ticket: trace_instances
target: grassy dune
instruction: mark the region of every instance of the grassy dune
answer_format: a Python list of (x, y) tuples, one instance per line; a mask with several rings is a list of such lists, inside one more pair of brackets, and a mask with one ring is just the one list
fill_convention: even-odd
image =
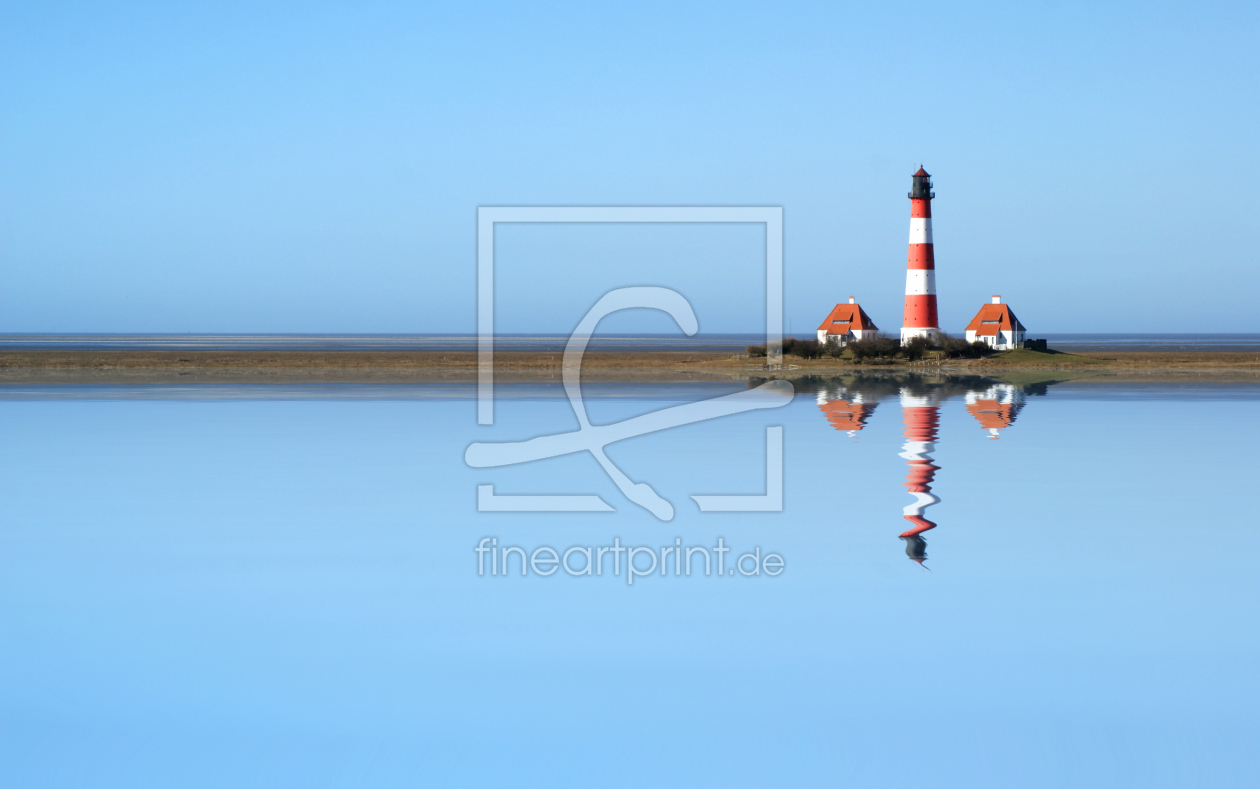
[(1092, 355), (1074, 354), (1052, 350), (1040, 351), (1025, 349), (1017, 349), (1000, 353), (987, 358), (963, 361), (958, 363), (971, 367), (1008, 367), (1013, 366), (1030, 367), (1096, 366), (1107, 362)]

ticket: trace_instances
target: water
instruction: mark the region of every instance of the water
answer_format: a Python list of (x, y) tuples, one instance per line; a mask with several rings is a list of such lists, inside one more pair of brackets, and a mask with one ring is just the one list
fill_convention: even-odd
[[(0, 350), (142, 350), (345, 351), (477, 351), (478, 335), (456, 334), (407, 335), (403, 334), (302, 334), (282, 335), (260, 334), (175, 335), (169, 334), (0, 334)], [(765, 334), (698, 334), (688, 337), (679, 333), (630, 335), (605, 333), (591, 339), (589, 350), (639, 352), (670, 350), (697, 352), (741, 352), (750, 344), (765, 343)], [(508, 351), (564, 351), (569, 334), (500, 334), (495, 336), (495, 349)]]
[[(665, 523), (625, 499), (590, 456), (568, 456), (500, 469), (470, 469), (462, 460), (470, 442), (518, 439), (577, 428), (571, 407), (552, 387), (500, 387), (494, 427), (478, 427), (469, 387), (6, 387), (0, 402), (7, 448), (0, 462), (0, 786), (258, 786), (427, 785), (1254, 786), (1258, 772), (1260, 621), (1253, 505), (1260, 385), (1052, 381), (1015, 386), (984, 379), (868, 378), (804, 380), (790, 405), (645, 435), (608, 447), (611, 461), (673, 503), (678, 515)], [(691, 576), (669, 575), (536, 576), (479, 574), (475, 546), (486, 536), (522, 548), (588, 546), (731, 546), (726, 562), (755, 549), (784, 557), (779, 576), (703, 575), (700, 553)], [(742, 384), (587, 388), (592, 422), (609, 422), (741, 388)], [(784, 427), (783, 512), (699, 513), (690, 495), (765, 493), (768, 425)], [(616, 513), (477, 513), (478, 484), (502, 494), (599, 494)]]
[(1050, 346), (1056, 349), (1070, 351), (1260, 351), (1260, 334), (1250, 333), (1233, 334), (1217, 333), (1120, 333), (1102, 334), (1080, 333), (1037, 333), (1036, 337), (1047, 339)]
[[(476, 351), (477, 335), (444, 334), (414, 335), (393, 334), (373, 335), (305, 334), (283, 335), (235, 334), (202, 335), (156, 334), (27, 334), (0, 334), (0, 350), (243, 350), (266, 351), (302, 350), (321, 351)], [(1069, 351), (1260, 351), (1260, 334), (1231, 334), (1211, 333), (1165, 334), (1030, 333), (1029, 337), (1046, 338), (1054, 349)], [(680, 334), (603, 334), (591, 339), (590, 350), (640, 352), (671, 350), (697, 352), (742, 352), (748, 345), (765, 343), (764, 334), (698, 334), (690, 338)], [(562, 351), (569, 335), (547, 334), (499, 334), (495, 340), (496, 349), (516, 351)], [(793, 335), (800, 339), (814, 339), (813, 332)]]

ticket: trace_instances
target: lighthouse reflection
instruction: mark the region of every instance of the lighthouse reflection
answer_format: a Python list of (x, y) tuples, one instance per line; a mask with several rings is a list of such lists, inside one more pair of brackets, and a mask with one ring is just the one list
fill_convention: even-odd
[(940, 502), (940, 498), (932, 493), (931, 484), (939, 468), (930, 453), (935, 452), (935, 443), (938, 435), (940, 410), (935, 393), (920, 396), (903, 389), (901, 396), (905, 442), (900, 457), (906, 460), (909, 468), (904, 487), (916, 500), (904, 508), (902, 517), (912, 525), (898, 536), (906, 542), (906, 556), (922, 565), (926, 557), (926, 542), (921, 535), (938, 525), (925, 516), (926, 509)]
[(901, 407), (904, 440), (900, 455), (908, 467), (903, 486), (913, 499), (902, 511), (902, 518), (910, 525), (897, 536), (904, 542), (906, 557), (925, 567), (928, 556), (926, 533), (938, 527), (938, 523), (927, 515), (929, 509), (942, 501), (932, 488), (939, 470), (937, 451), (942, 409), (950, 407), (949, 400), (959, 401), (990, 439), (998, 439), (1004, 431), (1012, 426), (1026, 403), (1028, 394), (1044, 394), (1053, 381), (1044, 381), (1024, 387), (977, 376), (881, 376), (869, 375), (843, 379), (807, 379), (798, 384), (798, 391), (813, 384), (818, 408), (831, 427), (854, 438), (870, 422), (880, 402), (896, 398)]

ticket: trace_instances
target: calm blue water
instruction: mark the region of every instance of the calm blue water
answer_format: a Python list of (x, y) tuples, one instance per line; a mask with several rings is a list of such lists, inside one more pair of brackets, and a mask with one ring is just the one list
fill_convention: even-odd
[[(403, 350), (476, 351), (477, 335), (332, 335), (310, 334), (280, 335), (234, 334), (206, 335), (192, 334), (1, 334), (0, 350), (64, 349), (69, 350), (113, 349), (132, 350), (295, 350), (398, 351)], [(1145, 334), (1037, 333), (1028, 336), (1046, 338), (1054, 349), (1084, 351), (1148, 350), (1260, 351), (1260, 334), (1184, 333)], [(765, 343), (764, 334), (698, 334), (690, 338), (680, 334), (602, 334), (591, 339), (591, 351), (632, 351), (675, 350), (697, 352), (742, 352), (747, 345)], [(541, 334), (537, 335), (499, 334), (494, 341), (497, 349), (523, 351), (561, 351), (569, 335)], [(813, 339), (813, 333), (794, 333), (798, 339)]]
[[(843, 786), (1255, 786), (1259, 771), (1260, 581), (1253, 565), (1260, 539), (1254, 524), (1260, 385), (1063, 383), (1023, 388), (979, 380), (872, 380), (807, 382), (790, 405), (644, 435), (609, 447), (611, 461), (673, 503), (678, 515), (666, 523), (627, 501), (590, 456), (566, 456), (498, 470), (467, 467), (466, 446), (576, 429), (574, 413), (553, 389), (500, 387), (495, 426), (479, 427), (468, 388), (386, 387), (5, 388), (0, 404), (5, 450), (0, 460), (0, 786), (838, 785)], [(781, 575), (704, 575), (651, 577), (540, 575), (478, 575), (479, 540), (526, 548), (588, 546), (731, 546), (727, 564), (745, 550), (782, 556)], [(611, 422), (738, 387), (606, 387), (587, 394), (592, 422)], [(700, 513), (691, 494), (759, 494), (766, 490), (766, 426), (784, 427), (783, 512)], [(477, 485), (505, 494), (599, 494), (614, 513), (478, 513)]]
[[(52, 349), (75, 350), (194, 350), (421, 351), (477, 351), (478, 335), (456, 334), (409, 335), (391, 334), (366, 335), (308, 334), (279, 335), (259, 334), (182, 335), (171, 334), (0, 334), (0, 350), (37, 350)], [(591, 339), (589, 349), (600, 351), (634, 351), (677, 350), (697, 352), (742, 352), (747, 345), (765, 343), (764, 334), (698, 334), (688, 337), (679, 333), (671, 334), (620, 335), (605, 333)], [(525, 351), (563, 351), (570, 335), (544, 334), (532, 335), (500, 334), (495, 337), (495, 347), (500, 350)]]

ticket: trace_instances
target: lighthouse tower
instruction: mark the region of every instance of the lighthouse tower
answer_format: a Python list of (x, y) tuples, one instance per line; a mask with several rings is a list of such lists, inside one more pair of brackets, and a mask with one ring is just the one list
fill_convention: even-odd
[(912, 190), (908, 195), (911, 200), (911, 213), (903, 325), (899, 336), (903, 345), (915, 337), (935, 338), (939, 333), (935, 280), (931, 211), (930, 202), (935, 197), (929, 175), (922, 167), (913, 175)]

